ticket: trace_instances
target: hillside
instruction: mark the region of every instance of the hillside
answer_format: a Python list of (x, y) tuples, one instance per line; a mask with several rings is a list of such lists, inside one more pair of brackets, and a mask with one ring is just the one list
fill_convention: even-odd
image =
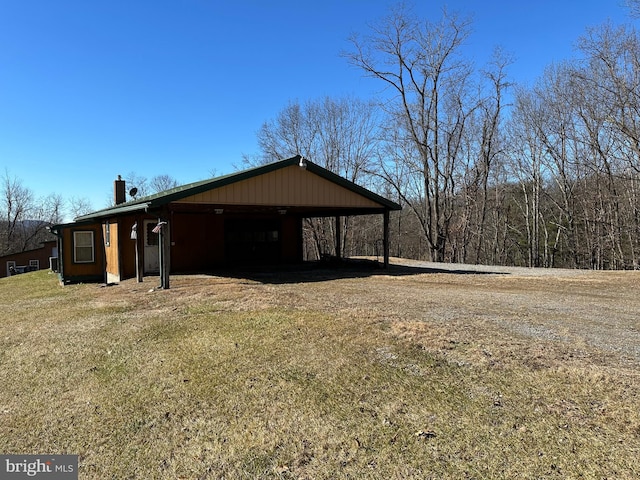
[(0, 280), (0, 363), (0, 453), (64, 453), (80, 455), (80, 478), (208, 479), (227, 478), (638, 478), (640, 445), (640, 273), (517, 269), (426, 264), (395, 259), (389, 272), (361, 265), (350, 268), (221, 276), (174, 276), (169, 291), (154, 290), (158, 279), (146, 277), (143, 284), (127, 281), (115, 286), (77, 285), (60, 288), (54, 276), (40, 271)]

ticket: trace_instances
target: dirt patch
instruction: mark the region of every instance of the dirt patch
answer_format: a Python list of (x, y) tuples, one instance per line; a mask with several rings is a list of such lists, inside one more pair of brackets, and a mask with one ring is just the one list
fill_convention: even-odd
[[(280, 307), (326, 311), (348, 318), (353, 315), (369, 317), (374, 320), (387, 323), (393, 333), (421, 344), (426, 348), (460, 355), (460, 361), (486, 361), (501, 362), (528, 352), (531, 362), (589, 361), (614, 367), (640, 364), (640, 272), (598, 272), (579, 270), (500, 267), (422, 262), (392, 258), (390, 270), (384, 270), (368, 263), (357, 263), (335, 268), (319, 268), (300, 271), (268, 271), (215, 275), (172, 276), (170, 291), (155, 291), (156, 278), (146, 278), (142, 285), (130, 280), (107, 289), (114, 302), (123, 301), (146, 302), (151, 312), (158, 301), (166, 308), (168, 299), (173, 308), (184, 308), (203, 300), (216, 303), (220, 310), (250, 310)], [(468, 351), (463, 345), (472, 345), (475, 351)], [(101, 294), (101, 301), (110, 301)]]

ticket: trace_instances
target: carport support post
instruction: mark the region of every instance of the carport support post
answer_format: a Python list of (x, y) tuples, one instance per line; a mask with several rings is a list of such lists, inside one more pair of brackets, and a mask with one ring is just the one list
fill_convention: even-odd
[[(165, 222), (161, 227), (159, 231), (159, 257), (160, 279), (160, 288), (165, 289), (169, 289), (170, 283), (169, 279), (170, 263), (170, 238), (169, 223)], [(159, 217), (158, 221), (159, 225), (162, 221)]]
[(390, 240), (389, 239), (389, 231), (390, 217), (389, 210), (385, 209), (383, 216), (383, 239), (384, 261), (384, 267), (386, 270), (389, 266), (389, 250), (390, 252), (389, 244)]
[(138, 217), (135, 219), (136, 231), (135, 247), (136, 263), (136, 270), (137, 282), (139, 283), (143, 282), (144, 271), (141, 254), (144, 250), (144, 237), (146, 233), (144, 229), (144, 223), (142, 218)]

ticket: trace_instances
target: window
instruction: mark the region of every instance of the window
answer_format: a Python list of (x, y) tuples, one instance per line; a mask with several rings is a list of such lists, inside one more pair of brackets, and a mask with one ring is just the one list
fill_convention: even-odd
[(73, 231), (74, 245), (74, 263), (90, 263), (94, 262), (94, 231)]
[(39, 270), (39, 260), (29, 260), (29, 266), (30, 266), (32, 270)]
[(110, 246), (110, 235), (111, 237), (110, 228), (110, 223), (107, 221), (105, 225), (105, 244), (106, 246)]
[(153, 232), (153, 230), (157, 225), (151, 222), (147, 223), (146, 224), (146, 236), (145, 234), (146, 242), (146, 246), (158, 246), (159, 244), (159, 236), (158, 234)]
[(7, 276), (9, 276), (13, 275), (17, 273), (15, 268), (16, 266), (16, 262), (14, 261), (7, 261), (6, 266), (7, 272)]

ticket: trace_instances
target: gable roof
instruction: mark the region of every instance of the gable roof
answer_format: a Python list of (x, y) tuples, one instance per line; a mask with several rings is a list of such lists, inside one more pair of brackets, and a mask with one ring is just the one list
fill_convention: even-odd
[[(188, 198), (198, 194), (250, 179), (285, 168), (298, 165), (303, 157), (297, 155), (288, 159), (211, 179), (195, 182), (110, 207), (77, 217), (76, 222), (99, 219), (139, 211), (145, 211)], [(306, 165), (306, 170), (342, 187), (375, 203), (388, 210), (400, 210), (401, 206), (338, 175), (305, 159)]]

